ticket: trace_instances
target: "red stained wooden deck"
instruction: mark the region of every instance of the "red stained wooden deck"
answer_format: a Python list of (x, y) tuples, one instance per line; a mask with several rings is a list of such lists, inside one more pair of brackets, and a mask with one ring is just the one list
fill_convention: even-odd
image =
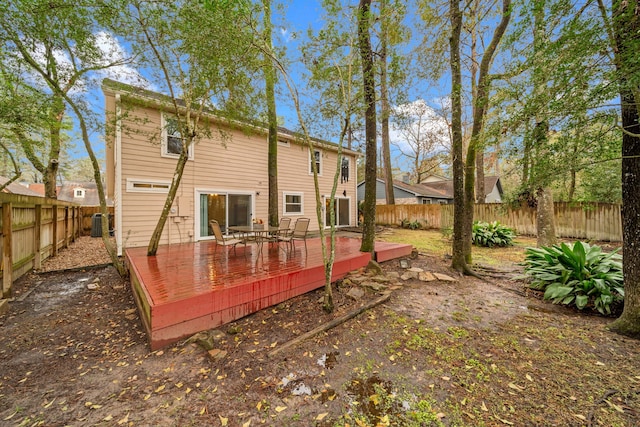
[[(232, 248), (219, 247), (212, 241), (160, 246), (156, 256), (150, 257), (146, 256), (146, 247), (125, 249), (125, 254), (131, 275), (131, 285), (152, 350), (157, 349), (200, 331), (213, 328), (323, 286), (325, 281), (320, 238), (307, 239), (306, 249), (303, 242), (297, 242), (294, 250), (285, 250), (286, 245), (265, 244), (260, 252), (255, 244), (246, 246), (238, 245), (235, 254)], [(332, 281), (344, 277), (348, 272), (365, 266), (370, 259), (370, 254), (359, 252), (360, 239), (337, 237), (336, 242), (336, 252)], [(376, 242), (376, 258), (381, 261), (411, 254), (411, 245)]]

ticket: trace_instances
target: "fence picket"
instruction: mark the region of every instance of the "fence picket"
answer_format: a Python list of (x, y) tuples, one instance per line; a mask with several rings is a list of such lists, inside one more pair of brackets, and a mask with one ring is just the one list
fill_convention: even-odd
[[(603, 203), (576, 203), (556, 202), (554, 206), (557, 236), (563, 238), (570, 238), (607, 241), (622, 241), (622, 230), (620, 205)], [(376, 223), (380, 225), (399, 225), (401, 220), (419, 221), (431, 228), (441, 229), (453, 226), (453, 205), (415, 205), (401, 204), (397, 205), (376, 205)], [(534, 208), (524, 207), (512, 209), (500, 204), (476, 204), (474, 208), (474, 219), (490, 222), (496, 221), (516, 229), (517, 234), (528, 235), (536, 235), (536, 212)]]

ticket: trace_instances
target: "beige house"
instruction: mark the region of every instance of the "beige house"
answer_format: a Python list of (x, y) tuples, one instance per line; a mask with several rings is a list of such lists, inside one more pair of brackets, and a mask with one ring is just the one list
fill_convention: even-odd
[[(165, 202), (180, 150), (173, 143), (181, 136), (171, 131), (172, 118), (163, 95), (106, 79), (103, 83), (108, 124), (107, 141), (107, 196), (113, 199), (115, 208), (114, 229), (119, 255), (124, 247), (147, 246)], [(268, 145), (266, 127), (219, 120), (215, 115), (208, 115), (210, 131), (192, 146), (179, 189), (162, 236), (161, 244), (174, 244), (213, 239), (208, 220), (216, 219), (225, 231), (230, 226), (247, 225), (260, 220), (266, 222), (268, 217)], [(325, 227), (328, 203), (338, 159), (337, 145), (314, 139), (314, 146), (311, 150), (293, 132), (279, 128), (278, 167), (279, 216), (292, 218), (307, 217), (311, 219), (310, 231)], [(358, 153), (344, 149), (340, 169), (340, 176), (336, 193), (336, 221), (339, 226), (356, 225), (356, 160)], [(323, 221), (318, 223), (311, 161), (318, 165)]]

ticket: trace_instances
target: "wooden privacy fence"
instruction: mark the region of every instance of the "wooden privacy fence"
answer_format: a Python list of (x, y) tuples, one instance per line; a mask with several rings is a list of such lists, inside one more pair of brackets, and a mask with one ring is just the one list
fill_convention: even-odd
[(59, 249), (67, 246), (79, 236), (80, 228), (80, 206), (72, 203), (39, 197), (35, 197), (12, 194), (0, 193), (1, 211), (1, 230), (0, 245), (2, 256), (2, 263), (0, 267), (0, 272), (2, 276), (2, 298), (11, 297), (13, 281), (32, 269), (39, 269), (46, 258), (56, 255)]
[[(593, 240), (614, 241), (622, 241), (622, 226), (620, 205), (603, 203), (575, 203), (557, 202), (554, 206), (556, 233), (558, 237)], [(428, 227), (441, 229), (453, 226), (453, 205), (376, 205), (376, 223), (383, 225), (398, 225), (403, 218), (412, 221), (419, 221)], [(526, 207), (512, 209), (500, 204), (476, 204), (474, 208), (474, 219), (488, 222), (497, 221), (515, 229), (518, 234), (529, 235), (536, 235), (536, 210)]]

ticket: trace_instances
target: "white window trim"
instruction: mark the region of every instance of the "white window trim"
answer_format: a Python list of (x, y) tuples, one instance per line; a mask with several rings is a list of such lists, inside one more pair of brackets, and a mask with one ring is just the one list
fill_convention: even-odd
[[(283, 207), (282, 211), (284, 216), (299, 216), (304, 214), (304, 193), (298, 192), (290, 192), (284, 191), (282, 201), (283, 199)], [(300, 196), (300, 212), (287, 212), (287, 206), (286, 197), (288, 196)]]
[[(348, 200), (349, 212), (349, 224), (345, 224), (341, 225), (335, 224), (336, 228), (346, 227), (350, 227), (353, 219), (352, 214), (353, 214), (352, 197), (347, 195), (346, 197), (336, 194), (334, 198), (334, 203), (338, 204), (338, 200)], [(329, 195), (322, 195), (323, 217), (323, 227), (327, 229), (330, 228), (330, 225), (326, 223), (326, 206), (327, 200), (329, 200), (331, 196)], [(338, 219), (336, 216), (336, 220)]]
[[(179, 154), (168, 153), (167, 148), (167, 116), (172, 116), (167, 114), (163, 113), (161, 115), (161, 157), (168, 158), (177, 159), (179, 158)], [(188, 156), (188, 160), (194, 161), (194, 145), (193, 140), (189, 148)]]
[(200, 204), (200, 195), (205, 194), (216, 194), (228, 196), (228, 194), (243, 195), (251, 195), (251, 214), (252, 218), (256, 218), (256, 192), (239, 191), (230, 189), (219, 189), (202, 187), (204, 188), (194, 188), (194, 199), (195, 203), (194, 208), (195, 209), (194, 216), (194, 227), (193, 231), (196, 241), (207, 240), (214, 240), (215, 236), (202, 236), (200, 233), (200, 226), (201, 218), (199, 202)]
[(74, 198), (84, 198), (85, 196), (85, 190), (81, 188), (77, 188), (75, 189), (74, 190)]
[[(129, 192), (152, 193), (168, 193), (171, 181), (162, 180), (148, 179), (126, 178), (126, 191)], [(136, 186), (139, 184), (149, 185), (152, 187), (144, 187)]]
[(322, 176), (323, 166), (323, 155), (322, 150), (318, 149), (315, 149), (311, 150), (310, 148), (309, 153), (309, 160), (308, 164), (309, 170), (309, 175), (313, 175), (313, 171), (311, 166), (311, 162), (314, 158), (314, 154), (315, 152), (319, 152), (319, 159), (318, 176)]

